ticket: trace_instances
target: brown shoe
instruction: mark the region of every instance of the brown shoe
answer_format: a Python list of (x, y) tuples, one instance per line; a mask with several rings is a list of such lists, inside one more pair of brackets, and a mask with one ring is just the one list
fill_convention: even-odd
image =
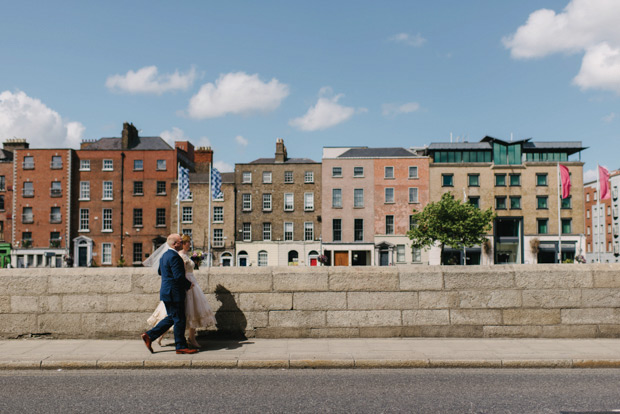
[(191, 349), (185, 348), (183, 349), (178, 349), (176, 350), (176, 354), (193, 354), (198, 353), (198, 350), (194, 349)]
[(152, 353), (154, 353), (153, 349), (152, 348), (152, 342), (150, 338), (147, 333), (143, 333), (141, 336), (141, 337), (145, 344), (148, 350)]

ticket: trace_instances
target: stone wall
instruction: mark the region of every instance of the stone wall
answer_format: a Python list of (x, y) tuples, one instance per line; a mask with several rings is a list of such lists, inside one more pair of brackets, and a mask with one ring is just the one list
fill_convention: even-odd
[[(444, 266), (366, 267), (288, 267), (204, 268), (197, 272), (197, 277), (216, 313), (218, 326), (209, 330), (206, 335), (244, 333), (249, 337), (393, 337), (397, 336), (454, 337), (620, 337), (620, 264), (593, 265), (535, 265), (476, 267)], [(59, 338), (135, 338), (147, 328), (146, 320), (157, 304), (160, 279), (150, 268), (81, 268), (77, 269), (3, 269), (0, 273), (0, 337), (8, 338), (46, 333)]]

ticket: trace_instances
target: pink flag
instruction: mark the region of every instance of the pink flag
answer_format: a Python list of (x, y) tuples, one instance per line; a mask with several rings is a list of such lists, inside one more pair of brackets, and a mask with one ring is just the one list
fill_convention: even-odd
[(570, 175), (569, 171), (567, 167), (559, 164), (561, 180), (562, 194), (562, 199), (568, 198), (570, 195), (570, 190), (571, 186)]
[(599, 174), (600, 196), (600, 200), (608, 199), (610, 198), (609, 179), (609, 171), (605, 168), (599, 165), (598, 170)]

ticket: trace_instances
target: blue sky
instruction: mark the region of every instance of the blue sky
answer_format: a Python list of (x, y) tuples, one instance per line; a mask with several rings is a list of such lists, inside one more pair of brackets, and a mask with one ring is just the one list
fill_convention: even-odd
[(503, 139), (532, 138), (539, 141), (578, 140), (590, 148), (581, 155), (587, 172), (598, 163), (617, 170), (620, 145), (620, 2), (606, 0), (432, 1), (297, 1), (225, 2), (195, 1), (18, 2), (0, 1), (3, 16), (0, 31), (0, 138), (27, 138), (33, 147), (78, 147), (81, 139), (120, 136), (123, 121), (133, 122), (144, 136), (160, 135), (168, 140), (189, 139), (196, 145), (211, 145), (219, 169), (230, 170), (235, 163), (273, 155), (276, 138), (283, 137), (290, 156), (320, 160), (322, 146), (419, 146), (459, 136), (475, 142), (488, 135)]

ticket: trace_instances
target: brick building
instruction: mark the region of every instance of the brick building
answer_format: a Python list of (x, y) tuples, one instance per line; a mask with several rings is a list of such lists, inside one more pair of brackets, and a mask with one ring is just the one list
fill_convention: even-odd
[(620, 230), (619, 232), (620, 222), (619, 212), (620, 208), (620, 201), (618, 198), (618, 189), (620, 186), (620, 170), (610, 171), (610, 184), (611, 196), (609, 199), (601, 200), (599, 205), (597, 186), (597, 181), (592, 181), (584, 184), (585, 204), (586, 246), (586, 261), (589, 263), (605, 263), (618, 262), (620, 257)]
[(3, 143), (3, 147), (0, 151), (0, 268), (7, 267), (11, 262), (13, 218), (13, 177), (14, 173), (13, 168), (13, 160), (14, 156), (13, 151), (17, 148), (28, 148), (29, 146), (25, 139), (8, 139)]

